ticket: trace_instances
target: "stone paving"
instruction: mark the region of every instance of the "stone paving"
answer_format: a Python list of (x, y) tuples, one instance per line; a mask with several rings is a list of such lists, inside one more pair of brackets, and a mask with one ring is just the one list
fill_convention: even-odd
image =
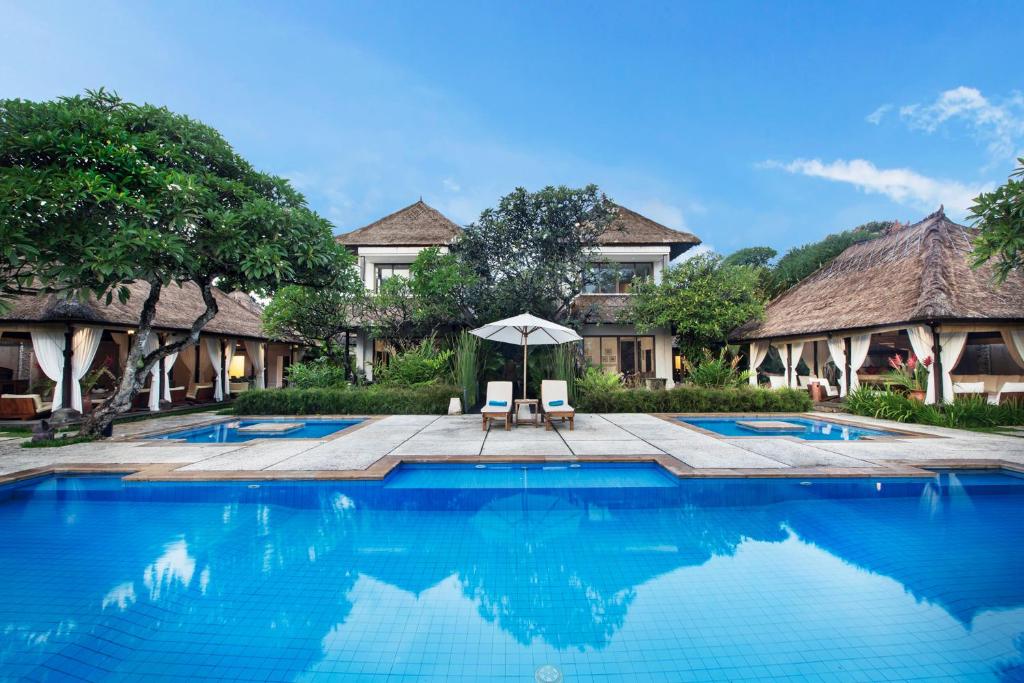
[(609, 459), (639, 457), (677, 464), (679, 470), (731, 470), (783, 474), (787, 469), (804, 476), (810, 470), (852, 471), (892, 467), (898, 464), (939, 464), (956, 461), (1003, 462), (1024, 466), (1024, 438), (894, 423), (881, 420), (832, 414), (809, 415), (823, 419), (920, 434), (931, 438), (898, 437), (875, 441), (800, 441), (784, 435), (718, 439), (659, 416), (643, 414), (580, 414), (573, 432), (564, 424), (552, 430), (526, 425), (507, 431), (496, 425), (483, 432), (478, 416), (394, 416), (375, 418), (336, 437), (322, 440), (288, 439), (255, 439), (246, 443), (201, 445), (139, 439), (149, 431), (188, 427), (225, 419), (207, 413), (160, 418), (119, 425), (111, 441), (41, 449), (21, 449), (22, 438), (0, 438), (0, 476), (34, 468), (87, 463), (101, 465), (164, 464), (165, 469), (192, 475), (255, 472), (361, 472), (383, 459), (562, 458)]

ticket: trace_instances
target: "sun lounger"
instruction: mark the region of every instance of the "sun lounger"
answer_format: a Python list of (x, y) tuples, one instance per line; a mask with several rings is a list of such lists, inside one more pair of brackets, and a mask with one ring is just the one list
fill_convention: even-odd
[(1014, 401), (1024, 404), (1024, 382), (1004, 382), (1000, 387), (999, 391), (995, 398), (995, 403), (1004, 403)]
[(45, 417), (50, 413), (51, 403), (42, 401), (42, 397), (38, 394), (2, 394), (0, 398), (0, 418), (26, 420)]
[(486, 400), (481, 410), (483, 432), (488, 430), (490, 420), (504, 420), (506, 431), (511, 430), (513, 405), (513, 387), (512, 382), (504, 381), (493, 381), (487, 383)]
[(786, 377), (781, 375), (772, 375), (767, 375), (771, 389), (780, 389), (787, 388), (787, 384)]
[(541, 386), (541, 408), (545, 416), (546, 430), (552, 429), (552, 419), (558, 419), (569, 422), (570, 431), (574, 431), (574, 409), (569, 405), (567, 382), (562, 380), (543, 380)]

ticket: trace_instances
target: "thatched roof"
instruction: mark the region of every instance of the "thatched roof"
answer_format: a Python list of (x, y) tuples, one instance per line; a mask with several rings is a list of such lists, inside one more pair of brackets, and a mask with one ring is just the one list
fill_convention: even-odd
[(830, 263), (800, 282), (768, 305), (764, 319), (747, 323), (733, 332), (730, 339), (736, 341), (774, 338), (916, 322), (1007, 320), (1024, 320), (1024, 274), (1014, 272), (1002, 286), (993, 285), (991, 267), (971, 268), (969, 260), (973, 230), (949, 220), (941, 208), (914, 225), (896, 226), (885, 236), (850, 246)]
[[(9, 309), (0, 313), (0, 322), (19, 324), (46, 322), (101, 323), (114, 327), (132, 328), (137, 326), (140, 313), (148, 292), (148, 284), (138, 281), (128, 285), (131, 295), (127, 302), (121, 303), (116, 296), (108, 306), (90, 296), (83, 301), (71, 300), (62, 295), (42, 293), (21, 295), (13, 298)], [(215, 288), (214, 294), (218, 303), (218, 313), (203, 329), (204, 333), (244, 338), (266, 339), (260, 314), (249, 306), (236, 300), (237, 294), (249, 298), (245, 293), (228, 294)], [(181, 286), (174, 284), (163, 287), (153, 327), (167, 331), (187, 331), (205, 308), (198, 285), (186, 283)]]
[(348, 247), (371, 246), (437, 246), (450, 244), (461, 232), (461, 227), (421, 200), (365, 226), (337, 236), (337, 242)]
[(674, 258), (691, 247), (701, 243), (699, 238), (690, 233), (669, 228), (627, 208), (617, 205), (618, 215), (612, 223), (597, 239), (598, 244), (610, 246), (667, 245), (672, 247), (671, 258)]
[(593, 324), (614, 324), (627, 322), (625, 318), (631, 299), (631, 294), (581, 294), (574, 299), (573, 306), (577, 314), (584, 323)]

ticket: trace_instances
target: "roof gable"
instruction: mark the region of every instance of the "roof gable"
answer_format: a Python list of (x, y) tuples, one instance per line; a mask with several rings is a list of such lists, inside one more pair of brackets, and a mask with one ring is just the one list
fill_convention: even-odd
[(627, 245), (668, 245), (672, 247), (672, 259), (693, 246), (701, 243), (700, 239), (691, 233), (672, 229), (625, 207), (616, 204), (618, 214), (609, 226), (597, 237), (597, 243), (604, 246)]
[(350, 247), (367, 246), (440, 246), (450, 244), (461, 232), (461, 227), (421, 200), (413, 204), (386, 216), (364, 227), (336, 236), (336, 242)]
[(994, 285), (991, 267), (970, 268), (972, 230), (949, 220), (941, 208), (916, 224), (891, 230), (889, 234), (850, 246), (830, 263), (806, 278), (768, 304), (763, 320), (747, 323), (733, 332), (731, 338), (737, 340), (760, 339), (932, 320), (1024, 319), (1024, 274), (1014, 273), (1000, 286)]

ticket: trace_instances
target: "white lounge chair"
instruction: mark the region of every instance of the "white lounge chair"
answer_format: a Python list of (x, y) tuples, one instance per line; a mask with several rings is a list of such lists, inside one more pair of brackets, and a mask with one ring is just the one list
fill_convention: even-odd
[[(994, 402), (998, 404), (1009, 401), (1015, 400), (1024, 402), (1024, 382), (1004, 382), (1000, 387), (994, 398)], [(993, 402), (991, 398), (990, 396), (990, 402)]]
[(953, 391), (954, 395), (973, 395), (987, 397), (987, 394), (984, 381), (978, 382), (954, 382), (953, 387)]
[(504, 420), (506, 431), (511, 430), (513, 405), (513, 387), (512, 382), (504, 381), (493, 381), (487, 383), (486, 401), (481, 409), (482, 423), (482, 430), (487, 431), (490, 421), (499, 419)]
[(545, 416), (546, 430), (552, 429), (552, 419), (561, 419), (563, 423), (568, 419), (570, 431), (574, 431), (574, 420), (575, 410), (569, 405), (567, 381), (562, 380), (542, 380), (541, 387), (541, 407)]
[(827, 379), (818, 377), (814, 375), (808, 375), (806, 376), (798, 376), (798, 382), (799, 386), (806, 388), (813, 384), (817, 384), (822, 387), (827, 397), (832, 398), (840, 396), (838, 388), (831, 385)]
[(786, 377), (781, 375), (773, 375), (769, 374), (767, 376), (769, 380), (770, 388), (774, 390), (780, 389), (787, 388), (787, 384)]

